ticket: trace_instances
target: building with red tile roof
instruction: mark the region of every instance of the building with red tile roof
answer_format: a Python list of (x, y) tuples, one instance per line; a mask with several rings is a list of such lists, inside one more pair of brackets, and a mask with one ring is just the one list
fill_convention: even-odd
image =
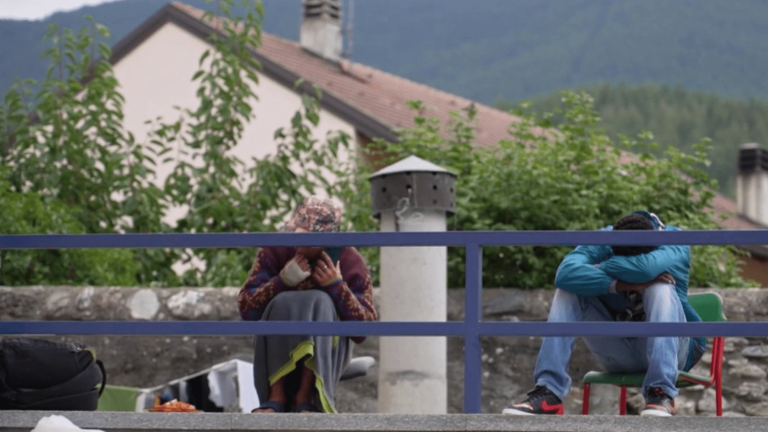
[[(262, 32), (262, 45), (252, 53), (262, 66), (260, 75), (292, 92), (311, 92), (313, 84), (322, 90), (321, 108), (361, 142), (376, 138), (395, 140), (397, 136), (396, 130), (412, 125), (413, 112), (405, 103), (412, 100), (422, 100), (431, 115), (446, 122), (450, 113), (473, 105), (477, 109), (476, 136), (477, 144), (485, 146), (495, 145), (500, 139), (509, 139), (507, 127), (518, 118), (507, 112), (473, 101), (361, 64), (341, 59), (329, 60), (304, 48), (301, 44)], [(122, 64), (159, 32), (171, 26), (188, 34), (168, 33), (166, 45), (193, 37), (206, 45), (217, 24), (202, 20), (204, 11), (181, 3), (169, 3), (114, 46), (112, 60), (120, 82), (139, 73), (139, 68), (123, 68)], [(766, 226), (739, 214), (737, 203), (720, 194), (713, 199), (714, 214), (727, 216), (720, 224), (725, 229), (766, 229)], [(757, 280), (768, 287), (768, 247), (744, 247), (753, 254), (743, 270), (746, 276)], [(155, 52), (159, 50), (176, 51), (166, 46), (141, 54), (150, 62), (154, 56), (159, 61), (170, 61)], [(136, 108), (142, 115), (153, 108), (149, 104)], [(154, 77), (142, 76), (143, 82), (150, 82)], [(295, 83), (301, 79), (304, 83), (295, 88)]]

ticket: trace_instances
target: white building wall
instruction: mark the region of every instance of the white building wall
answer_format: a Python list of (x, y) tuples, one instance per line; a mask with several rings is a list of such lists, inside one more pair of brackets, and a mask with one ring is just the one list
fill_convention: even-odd
[[(197, 106), (196, 91), (199, 83), (190, 80), (197, 70), (200, 57), (211, 46), (173, 23), (167, 23), (131, 52), (114, 65), (114, 71), (125, 99), (125, 128), (133, 134), (138, 142), (143, 142), (151, 126), (145, 122), (161, 116), (167, 123), (178, 119), (179, 112), (174, 106), (193, 109)], [(253, 89), (259, 99), (254, 106), (255, 119), (245, 128), (242, 140), (232, 151), (249, 166), (253, 157), (260, 158), (276, 151), (276, 144), (273, 138), (275, 130), (281, 127), (289, 128), (292, 115), (302, 107), (301, 95), (260, 73), (258, 86)], [(327, 110), (321, 110), (320, 123), (315, 132), (315, 137), (321, 140), (331, 131), (344, 131), (354, 139), (355, 135), (353, 126)], [(171, 163), (157, 167), (158, 185), (162, 183), (175, 165)], [(185, 209), (171, 209), (166, 216), (166, 222), (173, 223), (184, 214)]]

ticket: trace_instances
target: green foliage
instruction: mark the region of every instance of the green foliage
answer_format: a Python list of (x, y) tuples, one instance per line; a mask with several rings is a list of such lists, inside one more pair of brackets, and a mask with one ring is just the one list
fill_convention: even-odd
[[(333, 133), (321, 141), (314, 137), (314, 129), (319, 125), (319, 92), (303, 94), (301, 109), (295, 113), (287, 130), (281, 128), (274, 133), (278, 151), (263, 158), (244, 162), (232, 152), (241, 140), (245, 125), (254, 119), (252, 107), (258, 100), (254, 90), (258, 84), (256, 72), (260, 66), (251, 53), (260, 45), (263, 12), (260, 3), (242, 1), (239, 8), (232, 0), (222, 0), (217, 3), (222, 32), (213, 38), (213, 48), (203, 53), (199, 61), (200, 68), (192, 77), (198, 84), (196, 109), (182, 110), (179, 120), (172, 123), (157, 122), (156, 139), (165, 149), (179, 147), (184, 157), (176, 159), (167, 156), (162, 163), (174, 163), (174, 170), (165, 181), (164, 192), (173, 206), (188, 206), (188, 213), (177, 222), (175, 232), (266, 232), (278, 230), (287, 216), (305, 196), (321, 189), (329, 190), (334, 184), (330, 181), (339, 170), (334, 162), (348, 146), (349, 137), (342, 133)], [(204, 262), (205, 270), (195, 267), (188, 269), (181, 279), (185, 285), (219, 286), (241, 285), (253, 261), (253, 251), (246, 249), (218, 250), (202, 249), (187, 253), (185, 259)], [(214, 15), (209, 12), (203, 19), (213, 20)], [(300, 83), (296, 83), (306, 91), (313, 91)]]
[[(18, 82), (7, 94), (0, 108), (0, 139), (3, 165), (13, 168), (2, 172), (3, 199), (25, 204), (0, 221), (0, 233), (222, 232), (275, 231), (305, 194), (341, 187), (331, 179), (344, 174), (339, 158), (348, 150), (349, 137), (343, 133), (332, 133), (320, 141), (313, 136), (319, 121), (319, 92), (303, 85), (303, 106), (293, 117), (289, 128), (276, 131), (277, 152), (259, 160), (241, 161), (232, 151), (241, 139), (246, 124), (253, 120), (258, 64), (252, 54), (259, 45), (263, 12), (259, 2), (242, 1), (238, 8), (232, 0), (219, 0), (216, 18), (209, 12), (203, 19), (220, 19), (216, 25), (220, 32), (212, 40), (214, 46), (203, 54), (192, 80), (198, 83), (196, 108), (179, 110), (179, 119), (171, 123), (155, 118), (148, 136), (141, 143), (123, 129), (122, 97), (108, 61), (112, 53), (99, 39), (107, 37), (106, 29), (94, 23), (78, 32), (52, 27), (48, 35), (52, 47), (45, 53), (51, 64), (47, 79), (38, 85), (32, 80)], [(189, 285), (221, 286), (242, 284), (253, 258), (253, 251), (244, 249), (183, 251), (152, 249), (132, 251), (86, 251), (4, 252), (3, 284), (20, 285), (35, 283), (87, 283), (166, 286)], [(186, 206), (189, 210), (172, 228), (160, 219), (167, 209)], [(156, 186), (155, 168), (160, 164), (173, 164), (174, 169), (160, 188)], [(176, 262), (205, 264), (205, 272), (193, 265), (180, 278), (171, 267)]]
[[(87, 249), (89, 250), (50, 250), (0, 251), (0, 284), (5, 286), (50, 284), (83, 285), (128, 286), (136, 285), (136, 274), (139, 268), (133, 259), (132, 251), (111, 249), (105, 250)], [(4, 166), (0, 171), (0, 206), (3, 210), (0, 214), (0, 226), (3, 230), (3, 234), (78, 234), (86, 232), (84, 226), (72, 216), (72, 210), (56, 201), (45, 200), (37, 193), (23, 193), (13, 192), (9, 182), (6, 178), (9, 170)]]
[[(736, 159), (739, 145), (750, 142), (768, 144), (768, 103), (758, 100), (743, 101), (727, 99), (711, 94), (685, 90), (679, 86), (640, 85), (636, 86), (602, 84), (586, 91), (594, 96), (596, 109), (601, 119), (601, 124), (612, 138), (617, 138), (620, 134), (635, 135), (645, 130), (652, 131), (659, 142), (664, 144), (663, 149), (670, 146), (689, 151), (694, 144), (705, 138), (711, 139), (713, 146), (710, 156), (711, 164), (704, 170), (719, 182), (721, 192), (735, 198)], [(550, 111), (559, 105), (561, 96), (554, 93), (533, 101), (533, 110), (540, 113)], [(511, 103), (498, 102), (499, 108), (508, 109), (512, 107)]]
[[(597, 126), (599, 119), (593, 110), (592, 99), (588, 94), (565, 92), (557, 112), (536, 116), (523, 108), (517, 112), (521, 119), (509, 126), (510, 138), (488, 148), (472, 146), (474, 113), (472, 109), (453, 114), (449, 123), (444, 125), (434, 118), (425, 117), (420, 103), (411, 104), (417, 112), (414, 127), (401, 132), (401, 140), (395, 144), (378, 141), (371, 151), (389, 162), (413, 154), (457, 172), (457, 212), (448, 226), (458, 230), (592, 230), (611, 224), (631, 211), (645, 209), (655, 212), (668, 223), (690, 229), (716, 228), (710, 204), (717, 184), (701, 169), (708, 164), (706, 142), (698, 143), (691, 154), (669, 147), (661, 157), (654, 152), (659, 146), (650, 133), (644, 133), (634, 138), (623, 137), (614, 140)], [(483, 261), (486, 286), (533, 288), (552, 286), (556, 267), (570, 248), (526, 246), (522, 247), (485, 247)], [(691, 286), (743, 286), (748, 284), (739, 277), (736, 254), (732, 248), (714, 247), (694, 247)], [(449, 286), (463, 286), (463, 250), (449, 250)]]
[[(45, 208), (56, 209), (58, 215), (66, 208), (73, 220), (62, 225), (54, 224), (44, 228), (50, 232), (78, 232), (101, 233), (124, 232), (157, 232), (165, 228), (160, 219), (165, 207), (161, 199), (162, 192), (150, 182), (154, 174), (152, 154), (156, 149), (139, 144), (123, 129), (122, 96), (108, 60), (111, 54), (109, 48), (103, 41), (108, 35), (107, 29), (88, 18), (89, 24), (78, 32), (51, 26), (45, 38), (51, 45), (44, 53), (50, 64), (46, 78), (41, 84), (31, 80), (18, 81), (6, 95), (0, 109), (0, 142), (5, 144), (0, 157), (2, 164), (14, 168), (3, 174), (8, 178), (9, 193), (26, 203), (41, 203)], [(134, 281), (146, 281), (145, 277), (176, 279), (175, 274), (168, 270), (174, 255), (155, 250), (105, 254), (113, 257), (122, 256), (131, 262), (116, 266), (115, 271), (122, 274), (122, 269), (134, 269)], [(87, 273), (96, 270), (90, 262), (71, 261), (60, 267), (50, 265), (52, 281), (68, 280), (67, 273)], [(42, 280), (36, 276), (26, 282), (21, 277), (7, 283), (21, 284)], [(27, 253), (8, 252), (11, 261), (13, 256), (32, 256)], [(94, 253), (84, 252), (76, 256), (88, 256)], [(2, 227), (5, 232), (13, 228)]]
[[(363, 232), (378, 228), (370, 216), (369, 163), (362, 163), (350, 147), (350, 137), (339, 131), (318, 138), (320, 92), (298, 81), (303, 104), (291, 119), (289, 127), (275, 131), (276, 152), (258, 160), (242, 161), (233, 152), (253, 114), (258, 66), (251, 53), (258, 47), (263, 13), (258, 3), (221, 0), (216, 5), (222, 20), (212, 48), (204, 53), (192, 78), (198, 85), (196, 108), (179, 110), (179, 120), (154, 119), (152, 132), (140, 143), (122, 127), (122, 98), (108, 61), (110, 50), (98, 42), (107, 31), (94, 23), (78, 33), (52, 28), (48, 36), (52, 47), (45, 53), (52, 64), (45, 82), (19, 81), (0, 104), (0, 156), (7, 169), (0, 173), (0, 203), (13, 210), (0, 217), (2, 233), (221, 232), (276, 231), (305, 194), (323, 192), (340, 200), (346, 207), (346, 228)], [(597, 127), (598, 120), (589, 95), (567, 93), (554, 113), (538, 115), (520, 111), (521, 120), (509, 126), (510, 138), (486, 149), (475, 146), (474, 107), (452, 114), (445, 125), (431, 116), (424, 105), (411, 101), (415, 126), (402, 130), (397, 144), (377, 140), (361, 151), (364, 160), (387, 164), (413, 153), (458, 173), (456, 214), (448, 225), (459, 230), (567, 230), (600, 228), (635, 209), (650, 209), (668, 222), (687, 228), (714, 228), (710, 206), (716, 184), (706, 174), (708, 144), (702, 141), (686, 153), (670, 147), (662, 154), (652, 134), (615, 138)], [(254, 251), (234, 249), (180, 251), (156, 249), (135, 251), (6, 251), (1, 254), (0, 282), (5, 284), (68, 283), (174, 286), (182, 284), (211, 286), (240, 285), (250, 266)], [(551, 286), (555, 269), (568, 248), (504, 247), (483, 250), (487, 286), (526, 287)], [(692, 286), (744, 286), (737, 272), (737, 255), (732, 248), (695, 247)], [(452, 286), (463, 286), (463, 250), (449, 252), (449, 281)], [(167, 208), (187, 207), (189, 211), (172, 228), (160, 220)], [(153, 172), (158, 164), (174, 164), (174, 169), (160, 188)], [(205, 272), (192, 265), (180, 278), (170, 266), (179, 262), (204, 264)], [(377, 275), (378, 250), (362, 250)]]

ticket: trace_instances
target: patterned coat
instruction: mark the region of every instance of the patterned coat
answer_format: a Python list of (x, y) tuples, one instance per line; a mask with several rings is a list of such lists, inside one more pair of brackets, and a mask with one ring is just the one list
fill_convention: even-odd
[[(260, 320), (268, 304), (275, 296), (284, 291), (295, 290), (300, 291), (318, 289), (328, 293), (336, 305), (336, 310), (341, 321), (377, 321), (377, 314), (373, 305), (373, 292), (367, 265), (358, 251), (352, 247), (344, 247), (339, 257), (342, 280), (323, 286), (318, 285), (309, 277), (294, 287), (286, 285), (280, 275), (281, 270), (295, 255), (296, 251), (295, 247), (266, 247), (259, 250), (247, 280), (239, 292), (238, 303), (241, 316), (243, 320)], [(365, 337), (351, 337), (354, 342), (361, 343)], [(314, 260), (309, 264), (314, 267)]]

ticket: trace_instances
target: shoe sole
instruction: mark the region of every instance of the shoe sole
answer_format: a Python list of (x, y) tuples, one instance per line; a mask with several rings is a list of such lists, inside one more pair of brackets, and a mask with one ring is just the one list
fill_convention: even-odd
[(527, 416), (530, 416), (535, 415), (534, 413), (521, 411), (516, 409), (511, 408), (507, 408), (502, 411), (503, 416), (504, 415)]
[(645, 410), (640, 413), (640, 416), (649, 417), (672, 417), (672, 414), (666, 411), (656, 410), (650, 409), (652, 410)]

